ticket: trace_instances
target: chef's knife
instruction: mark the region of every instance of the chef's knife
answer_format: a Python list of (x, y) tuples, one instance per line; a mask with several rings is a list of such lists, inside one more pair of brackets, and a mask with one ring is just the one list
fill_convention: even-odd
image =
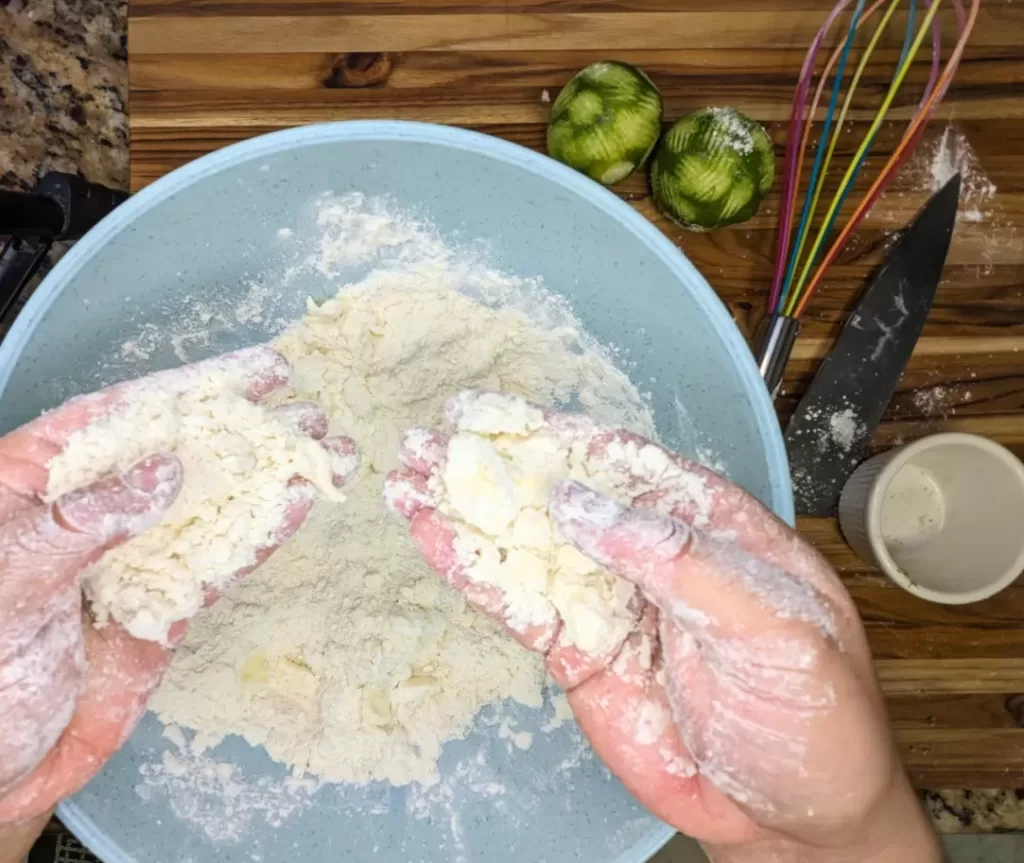
[(826, 357), (791, 419), (785, 434), (798, 514), (824, 516), (833, 514), (845, 481), (864, 456), (870, 440), (892, 398), (926, 320), (947, 256), (958, 209), (961, 179), (958, 173), (927, 203), (893, 248), (843, 329), (831, 353)]

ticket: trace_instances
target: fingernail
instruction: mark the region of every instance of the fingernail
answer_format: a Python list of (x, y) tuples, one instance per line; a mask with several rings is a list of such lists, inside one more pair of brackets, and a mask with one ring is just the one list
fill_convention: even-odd
[(183, 469), (180, 461), (173, 455), (158, 454), (144, 458), (121, 474), (121, 480), (129, 487), (135, 490), (154, 497), (162, 497), (173, 498), (181, 484)]
[(327, 452), (330, 458), (333, 485), (337, 488), (341, 488), (351, 481), (360, 468), (361, 462), (361, 454), (355, 442), (345, 437), (330, 437), (320, 440), (321, 445)]
[(419, 427), (414, 427), (407, 430), (404, 435), (400, 447), (399, 458), (406, 466), (420, 473), (429, 474), (440, 468), (445, 459), (448, 441), (446, 436), (434, 429)]
[(683, 524), (659, 514), (652, 510), (625, 506), (575, 481), (565, 481), (553, 487), (549, 499), (549, 510), (553, 521), (563, 535), (584, 554), (601, 564), (617, 571), (625, 566), (629, 569), (673, 560), (685, 549), (692, 532)]
[(274, 413), (286, 423), (314, 440), (321, 440), (328, 434), (328, 421), (321, 407), (314, 402), (295, 402), (274, 408)]

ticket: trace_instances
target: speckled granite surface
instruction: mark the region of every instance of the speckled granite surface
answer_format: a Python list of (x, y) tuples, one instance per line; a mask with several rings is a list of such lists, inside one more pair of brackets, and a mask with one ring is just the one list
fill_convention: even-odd
[(126, 3), (115, 0), (0, 0), (0, 141), (0, 185), (6, 188), (30, 189), (39, 172), (52, 169), (79, 173), (91, 181), (118, 188), (128, 187), (128, 158), (126, 36)]
[[(62, 170), (114, 188), (128, 188), (128, 159), (126, 32), (127, 3), (122, 0), (0, 0), (0, 188), (31, 190), (39, 176), (49, 170)], [(41, 270), (21, 298), (21, 304), (69, 246), (58, 242), (51, 250)]]
[[(128, 188), (127, 70), (126, 63), (126, 2), (122, 0), (0, 0), (0, 188), (30, 189), (41, 172), (52, 169), (79, 173), (89, 180), (117, 188)], [(924, 794), (925, 802), (943, 832), (988, 832), (1024, 830), (1024, 788), (1016, 791), (943, 791)]]

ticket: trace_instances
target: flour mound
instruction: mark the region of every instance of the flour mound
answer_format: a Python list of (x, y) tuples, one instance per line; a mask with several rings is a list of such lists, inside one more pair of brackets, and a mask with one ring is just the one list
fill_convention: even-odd
[(294, 477), (308, 478), (322, 494), (340, 502), (345, 498), (332, 486), (332, 456), (283, 417), (246, 399), (241, 369), (233, 363), (203, 363), (197, 376), (162, 374), (142, 384), (112, 414), (71, 435), (65, 449), (49, 463), (49, 500), (122, 469), (155, 452), (173, 452), (184, 466), (184, 485), (160, 524), (110, 552), (83, 574), (83, 587), (99, 626), (113, 618), (137, 638), (165, 642), (172, 623), (192, 616), (203, 604), (205, 586), (221, 587), (239, 571), (254, 564), (258, 550), (271, 544), (296, 493)]
[[(308, 304), (306, 316), (274, 343), (291, 363), (296, 397), (320, 402), (332, 426), (356, 439), (363, 464), (343, 506), (321, 499), (298, 534), (263, 566), (194, 620), (151, 707), (162, 720), (196, 730), (192, 746), (212, 746), (227, 734), (239, 734), (294, 770), (338, 782), (434, 783), (442, 744), (467, 734), (481, 706), (506, 698), (539, 707), (545, 678), (542, 661), (473, 609), (422, 562), (404, 526), (388, 514), (382, 499), (383, 477), (396, 466), (402, 432), (413, 426), (439, 426), (446, 399), (466, 388), (483, 388), (520, 394), (542, 405), (575, 401), (609, 421), (650, 433), (650, 413), (627, 378), (581, 330), (565, 306), (534, 283), (498, 273), (449, 250), (429, 231), (374, 204), (364, 220), (365, 201), (359, 196), (325, 203), (317, 221), (326, 236), (310, 268), (342, 288), (332, 300)], [(344, 283), (345, 260), (372, 260), (375, 268), (352, 283)], [(365, 249), (380, 244), (392, 259), (383, 262)]]

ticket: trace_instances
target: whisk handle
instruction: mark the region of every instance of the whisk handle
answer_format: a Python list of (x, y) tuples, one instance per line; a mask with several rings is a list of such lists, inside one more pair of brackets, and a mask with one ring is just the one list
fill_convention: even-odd
[(800, 323), (798, 319), (778, 314), (774, 314), (767, 318), (762, 326), (762, 334), (756, 357), (761, 375), (772, 398), (776, 397), (781, 386), (783, 375), (800, 328)]

